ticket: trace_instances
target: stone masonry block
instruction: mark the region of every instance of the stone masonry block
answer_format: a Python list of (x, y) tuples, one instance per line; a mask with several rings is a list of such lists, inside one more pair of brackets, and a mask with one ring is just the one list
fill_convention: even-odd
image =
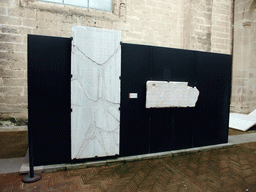
[(70, 32), (68, 31), (61, 31), (61, 37), (71, 37), (72, 35), (70, 30)]
[(157, 7), (160, 9), (164, 9), (162, 10), (167, 9), (171, 11), (174, 7), (173, 6), (173, 5), (168, 2), (164, 1), (160, 1), (158, 2), (157, 3)]
[(24, 18), (23, 21), (23, 26), (31, 27), (35, 28), (37, 25), (37, 23), (35, 19), (30, 19)]
[(27, 36), (28, 38), (27, 34), (23, 34), (25, 35), (22, 35), (22, 43), (25, 44), (27, 43)]
[(51, 30), (51, 35), (53, 36), (57, 36), (57, 37), (61, 36), (61, 32), (58, 30), (59, 31), (55, 30)]
[(29, 95), (28, 94), (27, 95), (28, 91), (27, 87), (23, 87), (23, 94), (21, 95), (25, 96)]
[(144, 18), (144, 13), (140, 11), (136, 10), (128, 12), (131, 14), (128, 16), (134, 18), (139, 19)]
[(19, 35), (5, 34), (0, 34), (0, 42), (10, 42), (21, 43), (22, 41), (22, 37)]
[(8, 59), (14, 61), (12, 60), (17, 61), (26, 61), (27, 58), (27, 54), (25, 53), (9, 53), (8, 55)]
[[(154, 0), (146, 0), (145, 5), (153, 8), (154, 7), (158, 7), (158, 1)], [(138, 0), (138, 2), (137, 5), (139, 2)], [(133, 0), (135, 1), (137, 0)]]
[(212, 28), (214, 31), (219, 32), (225, 32), (226, 30), (226, 28), (221, 26), (213, 25)]
[(5, 59), (0, 59), (0, 78), (1, 76), (1, 72), (4, 70), (11, 70), (9, 63), (10, 62), (6, 60), (8, 59), (3, 58)]
[(0, 15), (7, 15), (7, 8), (5, 7), (0, 7)]
[(27, 62), (25, 61), (19, 60), (15, 60), (17, 61), (10, 61), (9, 64), (11, 69), (14, 70), (27, 70)]
[(133, 5), (145, 5), (145, 0), (139, 0), (141, 1), (135, 0), (130, 0), (130, 3)]
[(8, 7), (8, 15), (14, 17), (19, 17), (19, 8), (17, 7)]
[(11, 25), (22, 25), (22, 18), (16, 17), (8, 17), (8, 24)]
[(67, 31), (71, 33), (72, 24), (68, 23), (61, 23), (60, 29), (62, 30), (60, 31)]
[(24, 75), (24, 71), (19, 71), (7, 70), (3, 70), (1, 71), (0, 69), (0, 76), (3, 78), (18, 78), (18, 79), (26, 77)]
[(24, 9), (19, 9), (19, 16), (23, 18), (37, 19), (36, 18), (36, 9), (28, 9), (22, 8)]
[(48, 15), (46, 11), (39, 11), (41, 10), (37, 11), (37, 19), (40, 20), (47, 20)]
[(161, 9), (156, 7), (156, 8), (153, 7), (151, 12), (152, 12), (153, 15), (162, 15), (169, 16), (170, 14), (170, 10)]
[(14, 51), (14, 48), (15, 44), (11, 43), (6, 43), (0, 42), (0, 51), (14, 52), (12, 51)]
[(49, 29), (51, 25), (52, 22), (51, 21), (39, 20), (38, 23), (38, 28), (43, 29)]
[(50, 22), (50, 24), (49, 29), (52, 30), (56, 31), (60, 31), (61, 27), (61, 26), (60, 22)]
[(19, 87), (0, 87), (0, 96), (21, 96), (21, 95), (23, 92), (23, 88)]
[(228, 38), (228, 34), (226, 33), (222, 33), (216, 32), (216, 37), (224, 38)]
[(38, 20), (51, 21), (60, 22), (61, 18), (65, 17), (62, 15), (51, 13), (52, 12), (42, 11), (38, 10), (37, 13), (37, 18)]
[(2, 33), (6, 33), (17, 34), (18, 32), (18, 28), (13, 26), (7, 26), (9, 27), (6, 26), (2, 26), (4, 27), (0, 27), (0, 29)]
[(0, 15), (0, 23), (3, 24), (8, 24), (8, 18), (9, 17), (5, 16)]
[(0, 6), (8, 6), (9, 4), (9, 0), (1, 0), (0, 2)]
[(51, 30), (50, 29), (46, 29), (38, 28), (33, 30), (33, 34), (42, 35), (51, 35)]
[[(129, 11), (129, 13), (133, 12), (134, 11), (140, 12), (143, 13), (151, 13), (152, 9), (152, 6), (149, 6), (145, 5), (147, 6), (143, 5), (138, 5), (134, 6), (132, 10)], [(130, 15), (128, 16), (133, 16), (133, 14), (128, 14)]]
[(34, 28), (28, 27), (19, 27), (18, 30), (19, 33), (22, 34), (31, 34), (32, 33), (32, 29)]
[(167, 24), (167, 23), (162, 22), (158, 20), (158, 22), (156, 21), (152, 21), (152, 24), (153, 28), (161, 30), (167, 30), (168, 29)]
[[(0, 116), (4, 116), (3, 112), (4, 113), (13, 113), (8, 115), (10, 115), (14, 117), (15, 116), (20, 116), (27, 117), (27, 104), (18, 104), (20, 105), (14, 104), (15, 105), (9, 104), (10, 105), (4, 104), (0, 104)], [(20, 114), (15, 114), (18, 113), (24, 113), (24, 115)]]
[(11, 79), (13, 78), (7, 79), (5, 78), (1, 81), (3, 81), (2, 85), (6, 87), (13, 86), (17, 87), (18, 86), (26, 86), (26, 81), (28, 80), (24, 79)]
[(0, 104), (27, 104), (27, 96), (7, 96), (9, 97), (4, 96), (0, 96)]
[(72, 15), (66, 15), (62, 17), (62, 22), (65, 23), (69, 23), (73, 24), (77, 23), (78, 20), (76, 16)]
[(142, 38), (142, 34), (140, 33), (132, 32), (128, 32), (126, 35), (127, 38), (134, 39), (141, 39)]
[(216, 25), (224, 27), (227, 27), (229, 23), (230, 22), (224, 21), (218, 21), (217, 19), (216, 24)]
[(15, 52), (25, 52), (26, 54), (27, 50), (27, 45), (25, 44), (16, 44), (15, 47)]
[[(109, 29), (113, 29), (113, 22), (109, 21), (106, 21), (103, 23), (103, 27)], [(122, 26), (120, 26), (116, 25), (118, 26), (114, 29), (121, 30), (122, 28)]]

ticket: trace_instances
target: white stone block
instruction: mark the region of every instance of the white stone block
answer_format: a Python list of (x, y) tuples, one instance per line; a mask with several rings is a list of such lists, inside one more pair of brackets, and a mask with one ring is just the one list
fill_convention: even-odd
[(256, 124), (256, 116), (252, 115), (253, 114), (245, 115), (247, 114), (230, 113), (229, 123), (229, 127), (232, 128), (237, 129), (242, 131), (246, 131), (250, 128)]
[(121, 49), (120, 45), (121, 39), (121, 33), (118, 31), (95, 28), (74, 26), (72, 29), (72, 35), (73, 39), (72, 43), (71, 72), (73, 76), (71, 82), (71, 103), (72, 107), (71, 124), (71, 133), (72, 159), (89, 158), (97, 156), (99, 157), (119, 154), (120, 111), (118, 109), (120, 106), (120, 82), (119, 77), (121, 73)]
[(249, 116), (255, 116), (256, 118), (256, 109), (250, 113)]
[(146, 106), (146, 108), (157, 108), (178, 107), (195, 107), (197, 99), (198, 99), (199, 93), (198, 88), (194, 87), (195, 88), (189, 87), (187, 82), (178, 82), (156, 81), (147, 81)]

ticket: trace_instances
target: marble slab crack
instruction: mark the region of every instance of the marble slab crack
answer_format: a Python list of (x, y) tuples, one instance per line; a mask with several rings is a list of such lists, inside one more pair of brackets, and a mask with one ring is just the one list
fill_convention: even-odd
[(83, 87), (81, 82), (78, 80), (77, 81), (79, 84), (84, 93), (84, 94), (87, 98), (89, 100), (93, 102), (97, 102), (101, 99), (99, 96), (97, 100), (94, 100), (88, 97), (88, 95)]
[(96, 126), (96, 128), (102, 131), (102, 132), (111, 133), (115, 132), (119, 127), (118, 127), (115, 129), (111, 131), (108, 131), (99, 127)]
[(88, 59), (94, 63), (100, 66), (102, 66), (106, 64), (118, 51), (121, 46), (118, 46), (111, 56), (104, 62), (103, 63), (99, 63), (95, 61), (89, 57), (82, 51), (81, 50), (77, 45), (73, 45), (73, 47), (77, 48), (79, 52), (83, 55)]
[(109, 114), (119, 122), (120, 120), (116, 118), (113, 114), (108, 111), (107, 111)]

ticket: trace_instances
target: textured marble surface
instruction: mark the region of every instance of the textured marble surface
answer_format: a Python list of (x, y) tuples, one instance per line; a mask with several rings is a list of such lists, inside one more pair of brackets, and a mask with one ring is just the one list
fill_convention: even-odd
[(192, 88), (192, 87), (187, 86), (188, 82), (178, 82), (156, 81), (147, 81), (146, 105), (146, 108), (156, 108), (177, 107), (194, 107), (198, 98), (199, 94), (199, 92), (196, 87)]
[(113, 30), (85, 27), (74, 26), (72, 29), (72, 35), (73, 39), (72, 43), (71, 72), (73, 76), (71, 82), (71, 103), (72, 107), (71, 120), (71, 152), (72, 159), (89, 158), (97, 156), (110, 156), (119, 154), (120, 113), (119, 109), (120, 105), (120, 82), (119, 77), (121, 74), (121, 49), (120, 45), (121, 37), (121, 32)]

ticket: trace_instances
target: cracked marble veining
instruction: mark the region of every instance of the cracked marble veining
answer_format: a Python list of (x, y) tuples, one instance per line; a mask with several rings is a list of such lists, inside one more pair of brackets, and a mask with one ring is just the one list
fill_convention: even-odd
[(71, 82), (71, 103), (72, 107), (71, 122), (71, 142), (72, 148), (71, 155), (72, 159), (89, 158), (97, 156), (109, 156), (119, 154), (120, 113), (119, 109), (120, 105), (120, 82), (119, 77), (121, 74), (121, 51), (120, 47), (121, 35), (119, 31), (86, 27), (73, 26), (72, 30), (73, 42), (72, 40), (71, 72), (73, 76)]

